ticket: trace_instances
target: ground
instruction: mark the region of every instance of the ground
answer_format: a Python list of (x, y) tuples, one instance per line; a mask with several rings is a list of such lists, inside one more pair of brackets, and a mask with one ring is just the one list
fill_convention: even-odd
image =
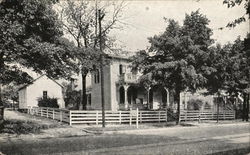
[[(45, 132), (52, 134), (51, 136), (27, 135), (25, 139), (24, 136), (12, 137), (7, 137), (1, 134), (0, 141), (0, 152), (7, 154), (245, 154), (250, 153), (250, 127), (248, 123), (242, 122), (226, 122), (222, 122), (218, 124), (214, 122), (204, 123), (191, 123), (194, 125), (188, 126), (179, 126), (165, 127), (165, 125), (155, 125), (154, 128), (144, 128), (135, 129), (135, 127), (130, 127), (130, 130), (126, 130), (124, 125), (121, 130), (112, 130), (116, 127), (114, 126), (106, 130), (95, 130), (99, 127), (76, 126), (74, 127), (60, 127), (53, 129), (61, 134), (55, 134), (55, 132), (44, 131), (43, 135)], [(64, 133), (66, 132), (70, 132), (71, 136)], [(78, 132), (82, 134), (73, 134)], [(23, 115), (22, 116), (27, 117), (27, 115)], [(49, 121), (46, 118), (45, 121)]]

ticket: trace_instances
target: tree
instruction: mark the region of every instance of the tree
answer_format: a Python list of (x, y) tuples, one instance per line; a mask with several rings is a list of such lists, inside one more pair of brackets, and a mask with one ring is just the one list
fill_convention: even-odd
[[(239, 17), (233, 21), (229, 22), (226, 27), (232, 28), (243, 22), (248, 21), (246, 20), (250, 18), (250, 1), (248, 0), (224, 0), (223, 3), (223, 4), (227, 5), (228, 8), (232, 8), (238, 5), (238, 6), (242, 5), (243, 2), (244, 4), (243, 3), (245, 10), (246, 10), (245, 14), (244, 14), (240, 17)], [(222, 27), (221, 29), (223, 29)], [(247, 16), (249, 17), (246, 17)]]
[(63, 77), (69, 77), (74, 69), (73, 62), (74, 57), (69, 50), (70, 48), (66, 45), (67, 40), (61, 37), (63, 34), (61, 25), (57, 18), (56, 14), (52, 7), (56, 2), (56, 0), (51, 1), (47, 0), (4, 0), (0, 2), (0, 36), (1, 34), (0, 43), (0, 85), (5, 85), (13, 82), (17, 84), (29, 83), (32, 79), (24, 69), (24, 67), (41, 74), (45, 73), (50, 77), (56, 78)]
[[(244, 99), (243, 106), (243, 119), (244, 119), (248, 120), (247, 113), (249, 105), (248, 97), (249, 91), (248, 92), (249, 86), (249, 82), (250, 84), (249, 77), (250, 77), (249, 58), (247, 55), (247, 51), (245, 50), (244, 43), (240, 38), (239, 38), (234, 41), (234, 43), (229, 43), (223, 46), (224, 47), (218, 46), (216, 48), (214, 53), (216, 53), (215, 57), (211, 57), (212, 62), (211, 63), (214, 68), (216, 68), (216, 71), (211, 74), (208, 78), (208, 87), (210, 92), (215, 92), (219, 90), (223, 90), (227, 92), (230, 96), (235, 97), (236, 97), (240, 94), (242, 94)], [(216, 56), (216, 59), (212, 59), (215, 58)]]
[(178, 114), (177, 123), (179, 123), (180, 105), (179, 100), (179, 96), (180, 92), (185, 90), (194, 91), (198, 89), (203, 87), (207, 80), (204, 75), (207, 73), (212, 72), (212, 70), (206, 63), (209, 58), (209, 52), (208, 48), (214, 42), (211, 38), (212, 33), (211, 29), (207, 27), (209, 20), (197, 10), (189, 15), (187, 13), (182, 27), (177, 22), (173, 20), (169, 20), (168, 26), (162, 34), (149, 38), (150, 45), (149, 53), (143, 52), (136, 57), (137, 59), (134, 63), (134, 67), (138, 67), (139, 70), (143, 73), (143, 77), (150, 77), (153, 81), (166, 87), (174, 90), (175, 95), (174, 97), (176, 102), (178, 106), (177, 111)]
[(91, 1), (79, 0), (81, 1), (75, 1), (65, 0), (61, 5), (59, 11), (58, 9), (59, 16), (61, 20), (65, 31), (74, 41), (78, 50), (77, 61), (79, 65), (82, 78), (82, 87), (81, 102), (84, 110), (86, 107), (87, 100), (86, 95), (86, 77), (89, 71), (96, 71), (100, 63), (101, 54), (99, 50), (99, 43), (100, 39), (97, 35), (101, 33), (97, 31), (97, 12), (98, 8), (102, 10), (101, 14), (103, 15), (107, 13), (106, 11), (107, 7), (111, 13), (112, 12), (111, 16), (108, 20), (104, 21), (101, 34), (103, 47), (108, 47), (112, 46), (112, 39), (108, 35), (111, 29), (116, 28), (118, 22), (121, 16), (121, 12), (123, 8), (123, 3), (118, 4), (107, 2), (107, 4), (101, 6), (100, 2), (95, 5), (91, 5)]

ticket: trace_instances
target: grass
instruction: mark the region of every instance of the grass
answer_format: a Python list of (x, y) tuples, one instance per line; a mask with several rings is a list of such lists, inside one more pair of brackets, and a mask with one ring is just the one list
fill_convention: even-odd
[(3, 122), (3, 126), (1, 130), (0, 128), (0, 133), (18, 134), (18, 135), (23, 134), (36, 133), (34, 134), (40, 133), (42, 129), (46, 129), (56, 127), (57, 125), (39, 124), (32, 121), (14, 120), (6, 120)]
[[(129, 130), (133, 130), (137, 129), (135, 125), (134, 122), (132, 126), (129, 126), (129, 124), (123, 125), (125, 124), (121, 125), (115, 125), (109, 124), (105, 127), (107, 128), (103, 128), (100, 126), (94, 126), (86, 127), (85, 129), (89, 130), (90, 131), (100, 132), (103, 131), (116, 131)], [(167, 127), (184, 126), (196, 126), (191, 124), (185, 123), (181, 123), (178, 125), (177, 126), (175, 122), (168, 122), (166, 123), (146, 123), (140, 124), (139, 122), (139, 127), (138, 129), (146, 129), (163, 128)]]

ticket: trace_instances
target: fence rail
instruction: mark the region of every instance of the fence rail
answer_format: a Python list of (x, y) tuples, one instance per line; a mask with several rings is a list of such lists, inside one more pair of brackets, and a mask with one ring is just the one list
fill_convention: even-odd
[(232, 110), (227, 110), (219, 111), (219, 113), (216, 111), (211, 110), (207, 111), (204, 111), (195, 110), (191, 111), (181, 111), (180, 116), (180, 120), (183, 121), (201, 120), (215, 120), (217, 119), (222, 120), (226, 120), (235, 119), (235, 112)]
[[(101, 111), (97, 111), (75, 110), (66, 110), (50, 108), (40, 107), (31, 107), (28, 109), (28, 113), (32, 115), (36, 115), (49, 118), (63, 122), (69, 123), (70, 125), (85, 124), (101, 124), (102, 122), (102, 113)], [(120, 123), (118, 124), (126, 123), (130, 123), (136, 122), (137, 119), (139, 123), (150, 122), (163, 122), (167, 120), (167, 115), (166, 111), (139, 111), (133, 110), (131, 111), (105, 111), (105, 122), (110, 123)]]
[[(49, 118), (63, 122), (68, 123), (71, 125), (90, 124), (97, 124), (97, 125), (102, 123), (102, 111), (71, 110), (67, 110), (51, 108), (39, 107), (31, 107), (27, 109), (29, 114)], [(131, 110), (129, 111), (105, 111), (105, 121), (108, 123), (117, 123), (119, 124), (128, 123), (130, 124), (134, 122), (142, 123), (151, 122), (167, 122), (167, 116), (169, 112), (165, 111), (159, 111)], [(181, 111), (180, 116), (180, 121), (211, 120), (216, 120), (217, 118), (221, 120), (235, 119), (235, 115), (234, 111), (228, 110), (220, 111), (218, 115), (217, 112), (211, 111), (199, 111), (193, 110), (195, 111)]]
[(28, 113), (32, 115), (35, 115), (43, 117), (49, 118), (60, 121), (61, 122), (71, 123), (70, 122), (70, 111), (68, 110), (58, 109), (54, 108), (38, 107), (31, 107), (33, 108), (28, 108)]

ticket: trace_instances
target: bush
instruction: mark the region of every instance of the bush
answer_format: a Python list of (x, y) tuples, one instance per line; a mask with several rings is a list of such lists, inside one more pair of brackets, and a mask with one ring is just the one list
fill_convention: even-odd
[(7, 120), (3, 122), (3, 127), (4, 128), (0, 129), (0, 133), (4, 133), (17, 134), (23, 134), (36, 133), (40, 133), (40, 130), (43, 129), (47, 129), (49, 128), (48, 125), (40, 124), (35, 123), (31, 121), (27, 121), (13, 120)]
[(81, 98), (81, 92), (79, 91), (74, 90), (70, 91), (67, 91), (66, 93), (66, 97), (64, 98), (65, 104), (66, 107), (70, 110), (74, 110), (78, 109), (80, 104)]
[(46, 107), (55, 108), (59, 108), (58, 101), (57, 103), (57, 98), (38, 98), (38, 106), (41, 107)]
[(190, 110), (200, 110), (203, 104), (203, 101), (199, 99), (192, 99), (188, 101), (187, 104), (187, 109)]

